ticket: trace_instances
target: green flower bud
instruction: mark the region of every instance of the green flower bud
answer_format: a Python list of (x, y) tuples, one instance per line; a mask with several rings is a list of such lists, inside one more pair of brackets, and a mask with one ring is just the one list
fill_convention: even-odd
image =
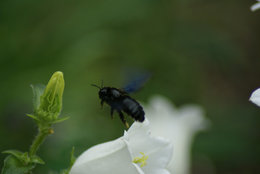
[(53, 122), (57, 120), (62, 108), (62, 98), (65, 84), (64, 82), (63, 73), (59, 71), (58, 71), (54, 73), (48, 83), (43, 93), (40, 97), (40, 102), (35, 112), (36, 118), (37, 116), (39, 120), (44, 120), (48, 122)]

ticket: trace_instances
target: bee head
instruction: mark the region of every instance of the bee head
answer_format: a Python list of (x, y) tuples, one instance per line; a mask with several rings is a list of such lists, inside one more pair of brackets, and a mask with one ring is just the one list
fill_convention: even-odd
[(93, 84), (90, 84), (93, 86), (98, 88), (99, 90), (100, 88), (98, 95), (99, 93), (99, 98), (103, 100), (105, 100), (109, 98), (109, 93), (108, 95), (109, 91), (109, 87), (103, 87), (103, 81), (102, 79), (101, 86), (101, 87), (97, 85)]
[(108, 98), (109, 96), (109, 92), (107, 91), (109, 91), (108, 87), (103, 87), (105, 88), (100, 88), (99, 94), (99, 98), (101, 99), (105, 99), (104, 100)]

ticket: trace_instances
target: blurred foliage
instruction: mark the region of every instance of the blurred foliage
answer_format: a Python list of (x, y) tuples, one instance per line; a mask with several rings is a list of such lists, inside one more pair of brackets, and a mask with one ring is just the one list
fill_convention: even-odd
[[(64, 103), (62, 116), (70, 116), (69, 120), (55, 127), (55, 133), (46, 140), (39, 152), (47, 165), (38, 167), (36, 173), (46, 173), (50, 170), (57, 171), (69, 165), (69, 154), (71, 147), (75, 145), (75, 154), (78, 155), (83, 151), (95, 144), (114, 139), (122, 135), (124, 127), (118, 117), (111, 121), (109, 114), (109, 107), (100, 108), (97, 90), (89, 85), (93, 83), (100, 84), (103, 79), (106, 86), (122, 87), (127, 80), (129, 72), (150, 72), (154, 75), (141, 91), (133, 95), (137, 100), (146, 102), (154, 94), (161, 94), (167, 96), (178, 106), (188, 103), (197, 103), (204, 107), (210, 120), (212, 120), (212, 126), (210, 130), (199, 135), (192, 150), (194, 160), (192, 169), (193, 173), (247, 174), (260, 172), (260, 145), (259, 138), (260, 109), (247, 101), (252, 90), (260, 86), (260, 62), (259, 55), (260, 33), (260, 11), (252, 12), (248, 8), (256, 1), (233, 0), (229, 1), (189, 0), (135, 0), (63, 1), (1, 0), (0, 5), (0, 76), (1, 80), (0, 93), (0, 136), (7, 138), (0, 143), (0, 150), (13, 149), (27, 150), (36, 132), (33, 122), (24, 115), (32, 112), (32, 94), (29, 85), (40, 83), (45, 84), (52, 73), (59, 70), (64, 72), (65, 82)], [(0, 154), (1, 167), (5, 155)]]

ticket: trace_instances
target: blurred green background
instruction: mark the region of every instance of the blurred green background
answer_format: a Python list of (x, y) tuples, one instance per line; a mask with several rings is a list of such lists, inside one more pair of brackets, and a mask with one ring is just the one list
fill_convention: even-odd
[[(96, 1), (92, 0), (64, 1), (0, 0), (0, 76), (1, 80), (0, 91), (0, 134), (1, 138), (0, 151), (11, 149), (17, 149), (27, 151), (37, 130), (33, 120), (24, 115), (32, 112), (32, 95), (30, 84), (47, 83), (53, 72), (59, 70), (64, 72), (66, 86), (64, 96), (64, 103), (62, 115), (71, 117), (68, 121), (55, 125), (55, 132), (41, 147), (38, 153), (45, 161), (46, 165), (37, 167), (34, 173), (46, 173), (51, 170), (57, 171), (68, 166), (70, 149), (75, 145), (77, 155), (93, 145), (117, 138), (123, 134), (124, 127), (117, 116), (114, 120), (110, 119), (108, 105), (101, 110), (97, 94), (98, 90), (89, 85), (93, 83), (100, 84), (103, 79), (106, 86), (122, 87), (127, 80), (127, 72), (150, 72), (153, 76), (141, 91), (132, 96), (138, 100), (146, 103), (153, 94), (160, 94), (166, 96), (178, 106), (189, 103), (195, 103), (201, 105), (205, 110), (212, 124), (209, 130), (198, 135), (192, 149), (192, 174), (212, 173), (221, 174), (243, 174), (260, 173), (260, 109), (248, 101), (251, 92), (260, 86), (260, 61), (259, 57), (260, 33), (260, 11), (251, 12), (249, 8), (257, 1), (251, 0), (232, 0), (228, 1), (198, 0), (102, 0)], [(0, 154), (1, 168), (5, 154)]]

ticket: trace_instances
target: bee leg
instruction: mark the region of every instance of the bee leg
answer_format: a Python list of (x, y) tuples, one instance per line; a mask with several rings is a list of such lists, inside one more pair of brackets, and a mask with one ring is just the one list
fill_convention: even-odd
[(118, 111), (120, 118), (124, 125), (128, 128), (129, 128), (129, 126), (126, 120), (125, 119), (125, 118), (122, 112), (120, 111)]
[(101, 110), (103, 108), (104, 100), (101, 100)]
[(114, 110), (111, 106), (111, 110), (110, 113), (112, 120), (113, 118), (113, 116)]

